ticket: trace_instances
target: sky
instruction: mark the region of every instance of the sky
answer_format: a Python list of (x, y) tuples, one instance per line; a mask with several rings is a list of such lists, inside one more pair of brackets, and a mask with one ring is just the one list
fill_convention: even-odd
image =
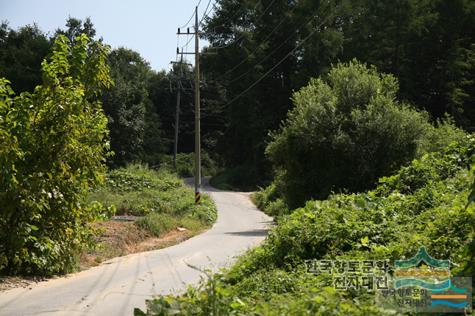
[[(113, 48), (126, 47), (139, 52), (144, 59), (148, 61), (154, 70), (170, 69), (170, 61), (176, 60), (177, 34), (177, 28), (184, 25), (190, 18), (196, 5), (201, 2), (198, 10), (200, 19), (208, 3), (207, 0), (72, 0), (0, 0), (0, 21), (8, 21), (10, 27), (15, 29), (24, 25), (36, 23), (42, 31), (52, 34), (58, 28), (65, 28), (66, 19), (70, 16), (81, 19), (90, 17), (95, 27), (97, 37), (103, 37), (104, 41)], [(180, 46), (184, 46), (187, 41), (187, 36), (180, 36)], [(189, 52), (194, 50), (194, 42), (192, 39), (188, 47)], [(201, 48), (207, 42), (200, 42)], [(188, 59), (193, 59), (193, 55), (188, 55)], [(210, 9), (215, 1), (211, 0)]]

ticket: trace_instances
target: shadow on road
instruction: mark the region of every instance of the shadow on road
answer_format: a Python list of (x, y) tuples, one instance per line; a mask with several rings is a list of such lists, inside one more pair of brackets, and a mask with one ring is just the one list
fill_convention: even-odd
[(256, 237), (267, 236), (269, 229), (255, 229), (257, 230), (242, 231), (232, 232), (228, 232), (224, 234), (240, 236)]

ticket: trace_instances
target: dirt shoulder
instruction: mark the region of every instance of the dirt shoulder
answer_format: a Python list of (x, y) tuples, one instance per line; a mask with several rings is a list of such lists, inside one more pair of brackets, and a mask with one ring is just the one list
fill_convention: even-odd
[[(195, 232), (178, 227), (174, 230), (168, 232), (160, 237), (156, 237), (145, 230), (139, 227), (132, 222), (124, 221), (106, 221), (94, 223), (94, 227), (98, 229), (97, 246), (93, 249), (85, 252), (80, 256), (79, 267), (80, 271), (85, 270), (98, 265), (109, 259), (135, 253), (159, 249), (172, 246), (198, 234), (199, 232)], [(19, 287), (28, 288), (35, 283), (49, 279), (40, 277), (0, 276), (0, 292)], [(54, 278), (61, 277), (56, 275)]]
[(115, 221), (95, 222), (95, 226), (100, 232), (97, 242), (96, 248), (82, 254), (80, 261), (80, 269), (83, 270), (99, 264), (106, 260), (117, 257), (135, 253), (159, 249), (179, 243), (195, 235), (195, 232), (177, 227), (175, 230), (170, 231), (159, 237), (155, 237), (150, 233), (131, 222)]

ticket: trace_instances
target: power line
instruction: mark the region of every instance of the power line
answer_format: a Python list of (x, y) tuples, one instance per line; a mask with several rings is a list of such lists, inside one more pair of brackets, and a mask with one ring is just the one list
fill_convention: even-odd
[[(182, 26), (179, 28), (183, 28), (187, 26), (188, 24), (189, 26), (189, 24), (193, 18), (195, 14), (195, 12), (194, 10), (188, 21)], [(198, 4), (196, 5), (198, 8), (202, 0), (199, 0)]]
[(209, 0), (207, 5), (202, 16), (202, 17), (199, 22), (199, 25), (201, 25), (204, 19), (207, 14), (208, 9), (212, 0)]
[[(322, 25), (329, 19), (329, 16), (321, 23), (313, 30), (299, 43), (286, 55), (276, 64), (272, 67), (263, 75), (257, 80), (253, 83), (247, 88), (236, 96), (229, 102), (222, 107), (226, 107), (230, 105), (243, 95), (249, 91), (260, 82), (269, 74), (275, 69), (290, 56), (292, 55), (294, 51), (304, 44), (313, 34), (317, 32)], [(307, 24), (311, 21), (309, 21), (305, 24)]]
[(310, 19), (309, 19), (305, 22), (288, 37), (277, 47), (275, 48), (262, 59), (251, 68), (237, 77), (229, 81), (229, 83), (232, 83), (237, 81), (244, 77), (251, 72), (255, 70), (253, 69), (258, 65), (260, 65), (270, 58), (272, 56), (293, 37), (293, 36), (299, 32), (301, 28), (309, 23), (313, 18), (312, 16)]
[[(244, 63), (259, 50), (259, 46), (257, 46), (250, 54), (233, 67), (217, 78), (214, 80), (218, 80), (223, 78), (227, 75), (235, 70)], [(290, 15), (288, 15), (283, 19), (281, 19), (279, 23), (277, 25), (267, 36), (262, 42), (266, 42), (277, 30)], [(290, 14), (295, 10), (296, 6), (294, 6), (289, 14)], [(278, 47), (279, 49), (282, 45)]]
[[(182, 26), (178, 29), (184, 28), (188, 26), (190, 22), (197, 13), (194, 11), (187, 22)], [(202, 22), (208, 10), (211, 0), (209, 0), (203, 15), (199, 23), (201, 25)], [(188, 45), (191, 41), (193, 39), (193, 35), (192, 37), (188, 39), (185, 45), (181, 46), (182, 49), (186, 47), (188, 47)], [(199, 7), (201, 3), (202, 0), (199, 0), (197, 5), (195, 6), (198, 7)], [(179, 43), (177, 43), (177, 47), (179, 47)], [(177, 37), (179, 37), (178, 34)]]
[[(188, 34), (191, 35), (185, 45), (181, 46), (181, 50), (182, 49), (188, 46), (188, 45), (194, 37), (196, 35), (192, 34)], [(188, 35), (187, 36), (188, 38)]]

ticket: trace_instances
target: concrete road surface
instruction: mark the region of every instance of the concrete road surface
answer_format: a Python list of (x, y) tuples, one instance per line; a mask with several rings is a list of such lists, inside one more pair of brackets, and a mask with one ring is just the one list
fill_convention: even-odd
[(185, 288), (187, 284), (197, 283), (202, 273), (189, 267), (188, 264), (201, 268), (209, 268), (215, 270), (230, 264), (235, 256), (256, 245), (264, 239), (272, 219), (256, 209), (249, 199), (248, 195), (244, 193), (218, 191), (207, 187), (209, 193), (215, 201), (218, 209), (218, 220), (210, 230), (172, 247), (159, 250), (130, 255), (113, 259), (91, 269), (60, 278), (38, 283), (27, 288), (18, 288), (0, 293), (0, 315), (132, 315), (134, 307), (145, 309), (145, 300), (157, 294), (176, 293)]

